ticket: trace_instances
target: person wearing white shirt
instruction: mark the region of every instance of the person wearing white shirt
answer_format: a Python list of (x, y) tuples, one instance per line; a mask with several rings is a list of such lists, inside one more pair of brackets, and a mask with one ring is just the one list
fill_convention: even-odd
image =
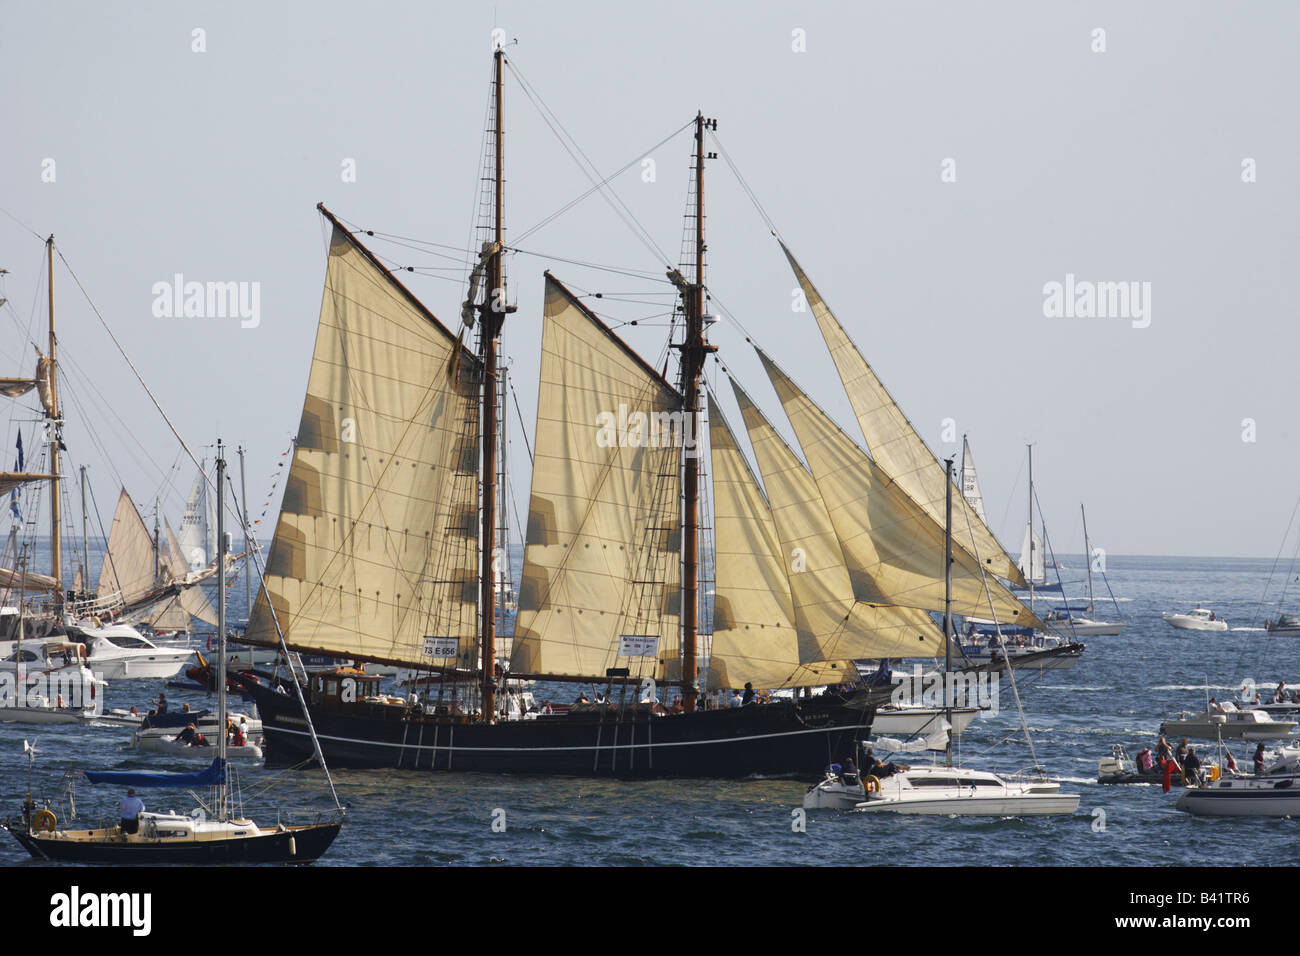
[(139, 814), (145, 810), (145, 806), (142, 800), (135, 795), (134, 789), (128, 789), (127, 795), (121, 802), (121, 830), (125, 834), (138, 832)]

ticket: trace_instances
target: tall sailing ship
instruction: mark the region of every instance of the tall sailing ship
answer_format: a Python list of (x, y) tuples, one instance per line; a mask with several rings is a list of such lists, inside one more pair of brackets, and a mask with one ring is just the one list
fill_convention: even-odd
[[(944, 651), (944, 636), (929, 614), (944, 609), (944, 506), (949, 476), (895, 404), (784, 244), (862, 426), (871, 456), (844, 433), (764, 352), (759, 354), (805, 453), (801, 461), (740, 385), (732, 382), (762, 479), (755, 474), (701, 376), (708, 355), (704, 244), (705, 117), (695, 117), (692, 259), (670, 273), (685, 319), (676, 384), (645, 361), (553, 274), (546, 272), (537, 423), (521, 585), (508, 669), (498, 665), (494, 566), (499, 502), (499, 349), (508, 312), (503, 263), (502, 49), (496, 50), (490, 132), (492, 166), (491, 231), (474, 269), (458, 332), (441, 323), (328, 209), (317, 207), (332, 229), (318, 331), (294, 455), (275, 535), (244, 640), (252, 644), (407, 667), (439, 676), (438, 691), (412, 701), (386, 697), (362, 665), (310, 675), (310, 714), (324, 755), (335, 766), (627, 776), (816, 775), (827, 762), (852, 754), (870, 731), (877, 694), (856, 690), (853, 660), (934, 656)], [(984, 522), (960, 499), (952, 562), (952, 610), (1021, 625), (1041, 624), (999, 579), (1024, 580)], [(248, 685), (259, 706), (271, 761), (290, 766), (313, 756), (307, 727), (278, 678)], [(605, 685), (608, 698), (543, 712), (510, 700), (509, 679)], [(793, 699), (716, 710), (700, 706), (709, 690), (798, 688)], [(711, 478), (714, 595), (701, 605), (701, 484)]]

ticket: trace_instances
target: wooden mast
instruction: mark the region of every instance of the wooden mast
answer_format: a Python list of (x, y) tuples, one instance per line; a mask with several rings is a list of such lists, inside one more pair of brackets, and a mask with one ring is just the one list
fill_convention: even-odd
[(699, 415), (700, 379), (707, 355), (717, 349), (707, 344), (704, 337), (704, 184), (704, 128), (716, 128), (716, 120), (706, 120), (700, 112), (695, 119), (695, 271), (692, 284), (681, 284), (687, 329), (684, 340), (679, 346), (682, 354), (683, 411), (690, 421), (684, 430), (682, 601), (682, 701), (685, 712), (695, 710), (699, 690), (697, 650), (699, 580), (699, 465), (700, 443)]
[(49, 405), (46, 409), (51, 431), (50, 439), (51, 507), (51, 575), (57, 583), (54, 599), (56, 615), (61, 618), (64, 604), (61, 527), (59, 450), (61, 425), (57, 389), (56, 334), (55, 329), (53, 256), (54, 252), (54, 238), (52, 234), (47, 239), (49, 321)]
[(481, 547), (480, 599), (481, 631), (480, 636), (482, 719), (489, 723), (495, 722), (495, 668), (494, 567), (497, 469), (497, 433), (498, 341), (506, 311), (502, 255), (503, 225), (503, 161), (502, 74), (504, 51), (499, 45), (495, 52), (494, 88), (494, 248), (487, 264), (487, 283), (483, 300), (479, 308), (481, 318), (482, 398)]

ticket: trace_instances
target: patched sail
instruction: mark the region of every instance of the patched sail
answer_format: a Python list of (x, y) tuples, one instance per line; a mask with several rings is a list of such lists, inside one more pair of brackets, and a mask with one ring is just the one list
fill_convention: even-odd
[[(897, 484), (759, 349), (760, 356), (795, 431), (826, 505), (850, 571), (855, 573), (854, 589), (859, 598), (931, 611), (945, 610), (944, 556), (945, 531)], [(991, 595), (993, 612), (1000, 622), (1017, 625), (1041, 625), (1029, 610), (993, 577), (983, 575), (977, 560), (957, 545), (954, 526), (952, 581), (952, 613), (989, 617)], [(938, 465), (938, 476), (944, 481), (943, 467)]]
[(97, 592), (101, 601), (115, 597), (124, 604), (130, 604), (147, 596), (154, 591), (157, 577), (154, 541), (127, 492), (123, 489), (120, 494), (108, 538), (106, 554), (100, 569)]
[(736, 382), (732, 382), (769, 500), (782, 561), (787, 570), (798, 637), (799, 660), (806, 662), (881, 657), (933, 656), (943, 649), (943, 634), (923, 610), (880, 603), (869, 580), (851, 573), (816, 480)]
[(477, 466), (479, 449), (478, 360), (465, 351), (458, 363), (451, 361), (459, 342), (358, 242), (335, 222), (332, 234), (319, 325), (294, 453), (263, 582), (245, 635), (249, 643), (276, 644), (278, 637), (270, 606), (291, 649), (423, 665), (477, 667)]
[(715, 585), (712, 639), (707, 686), (739, 687), (748, 682), (759, 688), (823, 685), (856, 679), (857, 672), (847, 661), (800, 663), (799, 639), (787, 568), (769, 503), (741, 452), (716, 400), (709, 394), (709, 441), (712, 467), (715, 562)]
[[(820, 328), (862, 430), (870, 455), (882, 471), (905, 491), (942, 530), (944, 526), (946, 490), (942, 465), (929, 449), (850, 338), (784, 243), (782, 247)], [(1022, 574), (980, 516), (959, 498), (954, 500), (953, 539), (969, 552), (978, 552), (987, 571), (1018, 584), (1025, 584)]]
[(535, 453), (511, 670), (518, 673), (600, 677), (611, 667), (627, 667), (633, 677), (679, 678), (680, 516), (681, 395), (548, 273), (546, 279)]

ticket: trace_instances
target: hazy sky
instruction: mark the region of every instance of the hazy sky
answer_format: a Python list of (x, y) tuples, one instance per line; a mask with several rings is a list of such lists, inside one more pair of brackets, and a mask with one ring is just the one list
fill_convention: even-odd
[[(1093, 541), (1118, 554), (1274, 555), (1300, 491), (1300, 426), (1295, 407), (1300, 189), (1300, 8), (1291, 3), (546, 3), (1, 3), (0, 267), (7, 268), (0, 375), (30, 374), (33, 356), (22, 331), (45, 324), (40, 239), (50, 233), (179, 429), (196, 448), (221, 437), (250, 448), (249, 497), (259, 511), (277, 461), (297, 427), (321, 299), (326, 237), (315, 203), (364, 228), (464, 248), (472, 234), (494, 26), (518, 40), (510, 60), (603, 175), (632, 163), (614, 187), (671, 261), (679, 255), (691, 144), (686, 133), (650, 150), (702, 110), (719, 121), (718, 139), (868, 359), (935, 452), (960, 452), (960, 434), (970, 433), (993, 529), (1017, 552), (1025, 507), (1024, 442), (1035, 441), (1035, 474), (1055, 549), (1080, 552), (1079, 501), (1087, 503)], [(175, 524), (193, 468), (172, 469), (179, 449), (60, 262), (55, 280), (72, 464), (88, 464), (105, 524), (121, 478), (141, 503), (161, 494)], [(533, 428), (543, 269), (583, 292), (632, 293), (633, 303), (588, 299), (600, 311), (650, 321), (621, 331), (653, 362), (664, 353), (662, 263), (596, 195), (522, 241), (508, 268), (519, 310), (505, 328), (524, 417)], [(810, 314), (791, 312), (792, 277), (774, 239), (721, 158), (706, 173), (710, 287), (720, 301), (853, 436), (861, 437)], [(511, 75), (505, 85), (508, 240), (585, 192), (588, 182)], [(259, 283), (261, 320), (154, 317), (152, 286), (179, 273), (188, 280)], [(1150, 283), (1146, 318), (1046, 316), (1044, 285), (1077, 281)], [(757, 360), (734, 325), (721, 321), (711, 337), (758, 402), (790, 434)], [(405, 276), (428, 307), (452, 325), (465, 292), (461, 272)], [(453, 266), (426, 253), (376, 240), (373, 249), (398, 265)], [(577, 267), (563, 258), (655, 272), (655, 281)], [(14, 434), (32, 400), (16, 402), (2, 459), (10, 467)], [(522, 512), (528, 483), (521, 467), (515, 488)], [(943, 442), (944, 419), (955, 420), (956, 444)], [(654, 159), (654, 182), (644, 182), (642, 158)]]

